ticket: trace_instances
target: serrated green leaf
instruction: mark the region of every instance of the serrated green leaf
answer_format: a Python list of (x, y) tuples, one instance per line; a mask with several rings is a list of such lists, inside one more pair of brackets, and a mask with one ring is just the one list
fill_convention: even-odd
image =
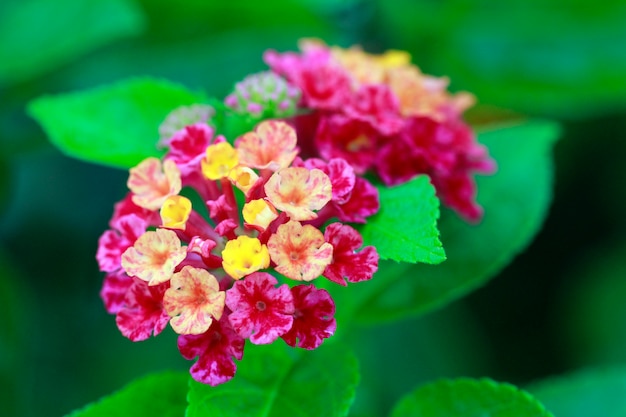
[(538, 231), (547, 212), (552, 193), (552, 169), (551, 148), (558, 136), (558, 126), (549, 122), (536, 121), (487, 131), (479, 135), (479, 141), (487, 146), (498, 164), (498, 172), (491, 176), (478, 177), (478, 201), (484, 206), (485, 214), (481, 224), (477, 225), (468, 224), (449, 211), (443, 211), (440, 223), (441, 239), (446, 250), (447, 260), (439, 265), (414, 265), (381, 263), (378, 273), (367, 283), (351, 286), (348, 291), (330, 288), (337, 300), (338, 316), (349, 316), (352, 322), (365, 324), (386, 321), (423, 313), (455, 300), (483, 284), (511, 261), (513, 257), (524, 249)]
[(270, 417), (295, 416), (293, 417), (346, 416), (352, 403), (358, 378), (357, 361), (351, 353), (335, 345), (325, 345), (313, 351), (298, 351), (288, 350), (281, 344), (275, 343), (263, 346), (247, 345), (243, 360), (239, 363), (237, 373), (234, 379), (223, 385), (212, 387), (191, 381), (187, 417), (202, 417), (206, 416), (219, 417)]
[(57, 67), (84, 53), (118, 39), (140, 33), (144, 26), (144, 20), (141, 12), (133, 2), (124, 0), (92, 0), (88, 1), (56, 0), (20, 0), (7, 4), (0, 16), (0, 85), (22, 81)]
[(426, 417), (483, 417), (552, 417), (542, 404), (526, 392), (506, 383), (498, 383), (488, 379), (479, 379), (460, 378), (453, 380), (442, 380), (422, 386), (400, 400), (391, 413), (391, 417), (411, 417), (415, 416)]
[(185, 372), (164, 372), (154, 374), (135, 380), (117, 392), (70, 414), (66, 417), (179, 417), (184, 415), (187, 404), (186, 397), (188, 389), (189, 374)]
[(531, 393), (539, 400), (557, 417), (586, 417), (591, 416), (614, 417), (626, 417), (626, 367), (620, 366), (615, 368), (593, 369), (587, 369), (563, 376), (550, 378), (537, 382), (526, 388)]
[(191, 92), (182, 86), (166, 81), (147, 78), (137, 78), (78, 92), (42, 97), (31, 102), (28, 107), (28, 113), (40, 123), (54, 145), (66, 154), (84, 160), (122, 168), (132, 167), (147, 157), (161, 155), (156, 145), (158, 140), (158, 127), (169, 112), (179, 106), (203, 102), (205, 98), (202, 94)]
[(360, 229), (365, 245), (374, 245), (382, 259), (401, 262), (437, 264), (445, 260), (445, 254), (440, 241), (436, 223), (439, 216), (439, 201), (435, 195), (435, 191), (427, 176), (420, 176), (411, 181), (395, 187), (378, 187), (380, 198), (380, 211), (374, 216)]

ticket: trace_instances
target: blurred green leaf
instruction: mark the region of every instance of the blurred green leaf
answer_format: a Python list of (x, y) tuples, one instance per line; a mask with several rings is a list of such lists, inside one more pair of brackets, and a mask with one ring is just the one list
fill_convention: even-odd
[(466, 294), (484, 283), (498, 272), (526, 247), (538, 231), (546, 215), (552, 194), (552, 166), (551, 149), (558, 136), (559, 129), (554, 123), (540, 121), (532, 121), (525, 124), (496, 128), (479, 134), (479, 141), (487, 146), (498, 164), (498, 172), (493, 176), (478, 177), (478, 200), (485, 209), (484, 218), (478, 226), (468, 224), (449, 211), (444, 211), (439, 226), (447, 260), (439, 265), (411, 265), (382, 262), (376, 275), (364, 285), (352, 285), (349, 289), (330, 287), (337, 302), (339, 316), (349, 316), (352, 322), (367, 323), (387, 321), (425, 312), (446, 304)]
[(530, 114), (571, 119), (605, 113), (615, 106), (626, 107), (626, 25), (626, 4), (620, 0), (609, 0), (600, 7), (590, 7), (589, 2), (582, 0), (515, 0), (504, 2), (485, 0), (474, 2), (455, 0), (445, 2), (394, 0), (377, 2), (383, 11), (380, 25), (392, 30), (394, 47), (407, 47), (415, 56), (415, 63), (439, 75), (449, 75), (455, 88), (470, 89), (481, 101)]
[(145, 25), (142, 13), (131, 0), (97, 0), (83, 1), (61, 0), (20, 0), (7, 4), (0, 16), (0, 86), (25, 80), (43, 73), (70, 61), (84, 53), (118, 39), (140, 33)]
[(178, 417), (184, 415), (187, 404), (186, 398), (188, 387), (189, 374), (185, 372), (163, 372), (154, 374), (135, 380), (117, 392), (70, 414), (66, 417), (152, 417), (156, 416), (163, 417)]
[(380, 211), (374, 216), (360, 229), (365, 245), (374, 245), (382, 259), (414, 263), (421, 262), (431, 264), (436, 264), (445, 260), (445, 254), (440, 241), (436, 223), (439, 216), (439, 201), (435, 194), (435, 190), (427, 176), (420, 176), (411, 181), (395, 187), (378, 187), (380, 198)]
[(146, 157), (161, 155), (157, 149), (158, 127), (169, 112), (179, 106), (202, 102), (205, 96), (190, 91), (179, 85), (166, 81), (147, 78), (137, 78), (123, 81), (113, 84), (83, 91), (39, 98), (31, 102), (28, 107), (28, 113), (40, 123), (54, 145), (68, 155), (88, 161), (124, 168), (132, 167)]
[(359, 378), (356, 359), (351, 353), (335, 344), (323, 346), (313, 351), (295, 351), (283, 344), (275, 343), (271, 345), (247, 345), (244, 358), (238, 365), (237, 373), (233, 380), (225, 384), (213, 387), (192, 381), (189, 396), (189, 406), (186, 417), (199, 417), (210, 416), (214, 417), (261, 416), (265, 417), (300, 416), (305, 417), (332, 416), (346, 416), (353, 400), (356, 387)]
[(626, 297), (626, 260), (623, 256), (626, 252), (626, 244), (622, 243), (611, 247), (602, 247), (589, 252), (572, 264), (568, 277), (568, 287), (561, 293), (563, 309), (560, 313), (560, 324), (559, 329), (565, 333), (568, 348), (566, 352), (576, 364), (599, 364), (622, 363), (626, 361), (626, 305), (624, 301)]
[(550, 378), (533, 384), (526, 389), (545, 405), (557, 417), (586, 417), (591, 416), (614, 417), (626, 417), (626, 368), (621, 366), (616, 368), (598, 369), (588, 369), (565, 376)]
[(504, 383), (498, 383), (488, 379), (475, 380), (466, 378), (451, 380), (442, 380), (422, 386), (406, 396), (399, 402), (392, 412), (391, 417), (411, 417), (415, 416), (426, 417), (476, 417), (480, 416), (499, 417), (548, 417), (552, 416), (539, 402), (530, 395), (512, 385)]

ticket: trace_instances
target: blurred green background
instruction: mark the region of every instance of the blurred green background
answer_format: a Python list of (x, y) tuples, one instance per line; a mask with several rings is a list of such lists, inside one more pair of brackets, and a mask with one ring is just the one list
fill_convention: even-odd
[(520, 385), (582, 367), (626, 362), (626, 241), (625, 237), (626, 176), (626, 3), (608, 0), (600, 6), (579, 0), (446, 1), (424, 0), (275, 0), (262, 2), (191, 0), (176, 2), (161, 0), (6, 0), (0, 3), (0, 358), (0, 402), (6, 416), (60, 416), (117, 389), (138, 376), (160, 369), (187, 369), (191, 364), (180, 357), (171, 330), (150, 341), (134, 344), (121, 336), (98, 296), (102, 279), (94, 259), (99, 235), (105, 230), (114, 203), (125, 194), (126, 173), (67, 158), (50, 145), (38, 125), (25, 114), (26, 102), (40, 95), (72, 91), (139, 75), (159, 76), (221, 98), (246, 74), (266, 68), (261, 59), (264, 49), (293, 50), (300, 37), (318, 37), (343, 47), (359, 43), (372, 53), (391, 48), (408, 50), (425, 73), (450, 76), (452, 91), (467, 90), (476, 94), (480, 106), (468, 116), (478, 121), (501, 117), (505, 109), (531, 116), (557, 120), (563, 124), (563, 136), (555, 151), (556, 170), (555, 199), (544, 228), (529, 248), (487, 286), (439, 311), (409, 321), (362, 329), (349, 340), (361, 360), (362, 380), (353, 411), (353, 416), (384, 416), (394, 401), (420, 383), (445, 376), (486, 376)]

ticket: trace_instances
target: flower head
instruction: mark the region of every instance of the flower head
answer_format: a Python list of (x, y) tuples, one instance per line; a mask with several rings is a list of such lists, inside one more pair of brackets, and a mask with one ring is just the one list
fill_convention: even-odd
[(226, 295), (223, 291), (219, 291), (219, 284), (216, 278), (206, 270), (185, 265), (181, 271), (174, 274), (170, 281), (170, 288), (165, 292), (163, 302), (164, 307), (171, 319), (170, 323), (175, 332), (182, 334), (200, 334), (206, 332), (214, 320), (219, 320), (222, 315)]
[(270, 257), (276, 264), (276, 271), (294, 280), (310, 281), (321, 275), (324, 270), (332, 260), (333, 246), (325, 241), (323, 234), (316, 228), (310, 225), (303, 225), (296, 221), (291, 221), (278, 227), (277, 232), (268, 239), (268, 246)]
[(142, 280), (147, 281), (149, 285), (156, 285), (168, 281), (174, 272), (175, 268), (186, 256), (187, 252), (174, 232), (166, 229), (158, 229), (155, 231), (147, 231), (130, 247), (122, 254), (122, 266), (128, 275), (137, 277)]

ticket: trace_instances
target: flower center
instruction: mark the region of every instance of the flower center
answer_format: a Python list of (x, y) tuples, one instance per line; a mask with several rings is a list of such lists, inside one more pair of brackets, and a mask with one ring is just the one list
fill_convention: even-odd
[(256, 309), (260, 311), (264, 311), (266, 308), (267, 307), (265, 302), (261, 301), (257, 301), (256, 304)]

